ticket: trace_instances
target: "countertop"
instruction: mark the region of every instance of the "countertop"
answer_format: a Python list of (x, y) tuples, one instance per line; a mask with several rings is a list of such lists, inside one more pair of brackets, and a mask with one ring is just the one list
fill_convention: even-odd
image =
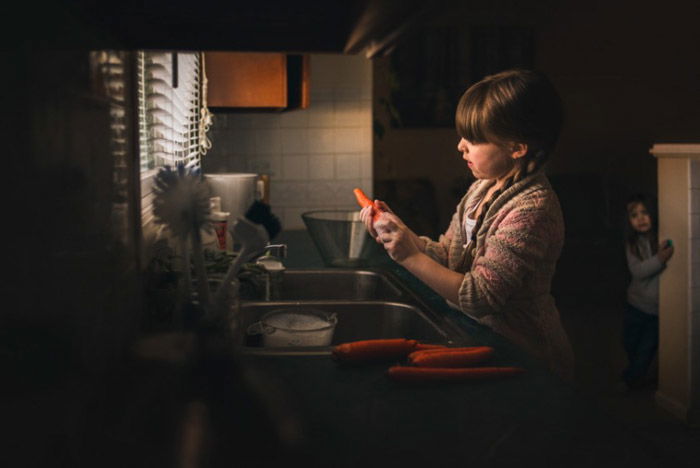
[[(425, 285), (386, 257), (376, 259), (369, 268), (387, 269), (417, 293), (435, 309), (450, 315), (477, 343), (493, 346), (496, 350), (495, 365), (517, 365), (527, 369), (527, 374), (515, 378), (483, 382), (418, 385), (400, 384), (389, 380), (385, 374), (388, 364), (348, 368), (338, 366), (329, 356), (244, 356), (240, 363), (263, 381), (274, 383), (277, 407), (285, 409), (279, 420), (288, 427), (286, 443), (309, 464), (316, 466), (479, 466), (550, 466), (554, 467), (661, 466), (637, 438), (576, 392), (574, 387), (551, 374), (539, 363), (499, 336), (450, 307)], [(274, 241), (289, 244), (287, 266), (293, 268), (315, 268), (323, 265), (306, 231), (288, 231)]]
[[(454, 310), (424, 284), (381, 254), (370, 267), (390, 272), (438, 312), (446, 314), (478, 343), (495, 347), (495, 363), (525, 367), (527, 374), (499, 381), (424, 385), (401, 385), (386, 378), (387, 365), (341, 368), (328, 356), (260, 356), (235, 353), (216, 329), (147, 336), (134, 345), (153, 357), (138, 353), (95, 376), (60, 362), (50, 347), (29, 364), (18, 365), (7, 376), (0, 399), (4, 428), (0, 452), (0, 466), (53, 467), (203, 467), (256, 466), (355, 467), (392, 466), (413, 467), (504, 467), (519, 466), (564, 467), (648, 467), (663, 466), (650, 447), (590, 402), (507, 341)], [(288, 268), (316, 268), (324, 266), (306, 231), (287, 231), (273, 241), (288, 243)]]

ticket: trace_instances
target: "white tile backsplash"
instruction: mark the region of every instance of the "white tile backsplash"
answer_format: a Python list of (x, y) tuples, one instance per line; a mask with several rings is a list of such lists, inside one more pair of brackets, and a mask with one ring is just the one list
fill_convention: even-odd
[(360, 85), (350, 84), (348, 85), (338, 86), (334, 91), (334, 96), (335, 100), (341, 102), (350, 100), (351, 101), (362, 100), (364, 97), (363, 89)]
[(333, 180), (335, 176), (335, 161), (333, 155), (324, 154), (322, 155), (308, 155), (309, 179), (310, 181), (323, 180)]
[(358, 123), (360, 123), (362, 119), (362, 110), (365, 106), (365, 103), (356, 99), (357, 100), (343, 101), (337, 101), (335, 105), (334, 120), (334, 127), (358, 127)]
[(333, 188), (331, 192), (333, 201), (336, 208), (341, 209), (358, 209), (354, 195), (352, 191), (355, 187), (362, 187), (362, 180), (358, 178), (359, 179), (338, 180), (333, 184)]
[[(330, 206), (335, 206), (335, 194), (337, 181), (329, 180), (325, 181), (319, 181), (309, 185), (308, 190), (308, 200), (311, 206), (317, 207)], [(330, 204), (328, 198), (332, 199)]]
[(282, 165), (280, 155), (267, 155), (263, 155), (246, 158), (247, 164), (246, 172), (250, 172), (264, 174), (268, 174), (272, 177), (280, 177), (282, 173)]
[(258, 154), (277, 154), (281, 153), (282, 145), (281, 130), (271, 129), (263, 129), (261, 130), (253, 130), (255, 142), (255, 149)]
[(324, 128), (308, 128), (308, 150), (310, 154), (333, 154), (335, 151), (336, 129), (332, 128), (322, 129)]
[(360, 155), (361, 174), (361, 178), (371, 180), (367, 187), (371, 189), (372, 184), (371, 181), (373, 177), (373, 161), (372, 154), (371, 150), (366, 153)]
[(323, 102), (332, 102), (334, 98), (334, 91), (332, 87), (313, 83), (311, 86), (310, 94), (311, 106), (317, 105)]
[(308, 154), (309, 150), (309, 141), (308, 128), (282, 128), (279, 130), (281, 143), (281, 151), (283, 155), (298, 154)]
[(308, 113), (308, 127), (330, 128), (334, 128), (335, 108), (334, 103), (331, 99), (327, 101), (319, 101), (318, 103), (311, 105), (307, 111)]
[(287, 181), (281, 180), (270, 184), (270, 191), (271, 203), (274, 207), (295, 206), (303, 206), (307, 204), (308, 200), (307, 193), (309, 185), (306, 181)]
[(213, 116), (215, 126), (220, 124), (224, 128), (231, 130), (232, 129), (249, 129), (258, 128), (255, 123), (252, 114), (246, 113), (245, 114), (239, 113), (234, 113), (230, 114), (224, 113), (218, 113)]
[(305, 110), (293, 110), (295, 111), (283, 112), (279, 113), (279, 124), (280, 128), (307, 128), (309, 125), (309, 113)]
[(301, 214), (307, 211), (311, 211), (311, 208), (303, 207), (284, 207), (279, 209), (279, 213), (281, 214), (281, 221), (284, 229), (290, 230), (293, 229), (304, 229), (305, 225), (301, 216)]
[(344, 154), (336, 154), (336, 179), (342, 180), (347, 179), (359, 179), (361, 176), (361, 172), (360, 155), (355, 153), (348, 153)]
[(337, 153), (360, 153), (364, 148), (363, 133), (361, 127), (354, 127), (352, 128), (335, 128), (335, 142), (334, 151)]
[(293, 156), (291, 155), (287, 155), (282, 158), (282, 170), (281, 179), (289, 181), (302, 181), (307, 182), (309, 178), (308, 171), (308, 155)]
[(333, 54), (312, 54), (311, 59), (310, 105), (307, 109), (276, 113), (272, 112), (216, 113), (211, 135), (213, 147), (203, 162), (205, 172), (253, 172), (270, 174), (270, 199), (273, 212), (281, 219), (284, 229), (304, 229), (301, 212), (322, 209), (357, 209), (352, 189), (359, 186), (372, 191), (372, 62), (364, 57)]

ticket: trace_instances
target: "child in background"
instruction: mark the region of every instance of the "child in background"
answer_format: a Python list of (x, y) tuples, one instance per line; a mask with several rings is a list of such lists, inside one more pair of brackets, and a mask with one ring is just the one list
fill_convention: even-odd
[(674, 250), (670, 240), (658, 241), (656, 218), (653, 213), (654, 204), (647, 195), (633, 195), (626, 203), (626, 255), (631, 278), (627, 293), (627, 302), (625, 306), (623, 324), (623, 340), (629, 363), (623, 374), (624, 390), (638, 388), (644, 385), (644, 380), (658, 347), (659, 278)]
[(549, 80), (537, 72), (526, 70), (511, 70), (489, 76), (470, 87), (459, 101), (456, 113), (456, 129), (460, 138), (457, 147), (467, 166), (478, 180), (473, 183), (457, 207), (447, 231), (436, 241), (416, 235), (382, 201), (376, 200), (382, 214), (374, 222), (374, 206), (363, 207), (361, 216), (371, 235), (383, 245), (389, 256), (468, 316), (491, 328), (545, 363), (555, 373), (567, 380), (573, 380), (573, 353), (550, 292), (551, 282), (564, 240), (564, 223), (558, 199), (544, 172), (544, 166), (557, 141), (563, 119), (563, 111), (559, 95)]

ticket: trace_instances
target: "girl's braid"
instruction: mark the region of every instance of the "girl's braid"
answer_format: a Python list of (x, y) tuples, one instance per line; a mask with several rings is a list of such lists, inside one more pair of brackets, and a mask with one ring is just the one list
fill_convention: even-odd
[(476, 222), (471, 234), (470, 245), (470, 251), (473, 258), (475, 251), (477, 234), (482, 225), (489, 207), (494, 203), (499, 196), (516, 182), (520, 180), (535, 170), (530, 165), (526, 165), (524, 170), (518, 172), (508, 179), (505, 182), (502, 187), (494, 192), (491, 197), (483, 206), (480, 214), (476, 221)]

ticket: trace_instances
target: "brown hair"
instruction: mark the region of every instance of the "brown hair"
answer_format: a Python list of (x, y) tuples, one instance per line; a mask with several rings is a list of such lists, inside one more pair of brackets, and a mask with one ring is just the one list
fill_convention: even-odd
[(529, 70), (515, 69), (488, 76), (470, 87), (462, 96), (457, 106), (455, 122), (458, 135), (473, 143), (486, 143), (503, 144), (511, 142), (528, 144), (528, 152), (523, 158), (525, 174), (533, 172), (545, 163), (557, 142), (563, 122), (563, 109), (560, 97), (551, 82), (541, 73)]
[(642, 205), (649, 215), (652, 225), (648, 235), (652, 256), (658, 252), (658, 243), (657, 204), (654, 198), (647, 194), (640, 193), (629, 196), (625, 204), (625, 240), (632, 254), (641, 260), (644, 260), (640, 250), (640, 241), (643, 236), (632, 227), (630, 220), (630, 214), (636, 205)]
[(516, 181), (542, 167), (547, 160), (557, 141), (563, 122), (563, 109), (561, 100), (554, 86), (543, 74), (531, 70), (515, 69), (488, 76), (470, 87), (462, 96), (457, 106), (455, 118), (456, 129), (459, 136), (473, 143), (493, 143), (499, 145), (510, 143), (527, 143), (527, 153), (519, 160), (520, 170), (499, 189), (491, 197), (484, 205), (472, 233), (471, 253), (474, 254), (476, 236), (482, 224), (489, 206), (507, 189)]

